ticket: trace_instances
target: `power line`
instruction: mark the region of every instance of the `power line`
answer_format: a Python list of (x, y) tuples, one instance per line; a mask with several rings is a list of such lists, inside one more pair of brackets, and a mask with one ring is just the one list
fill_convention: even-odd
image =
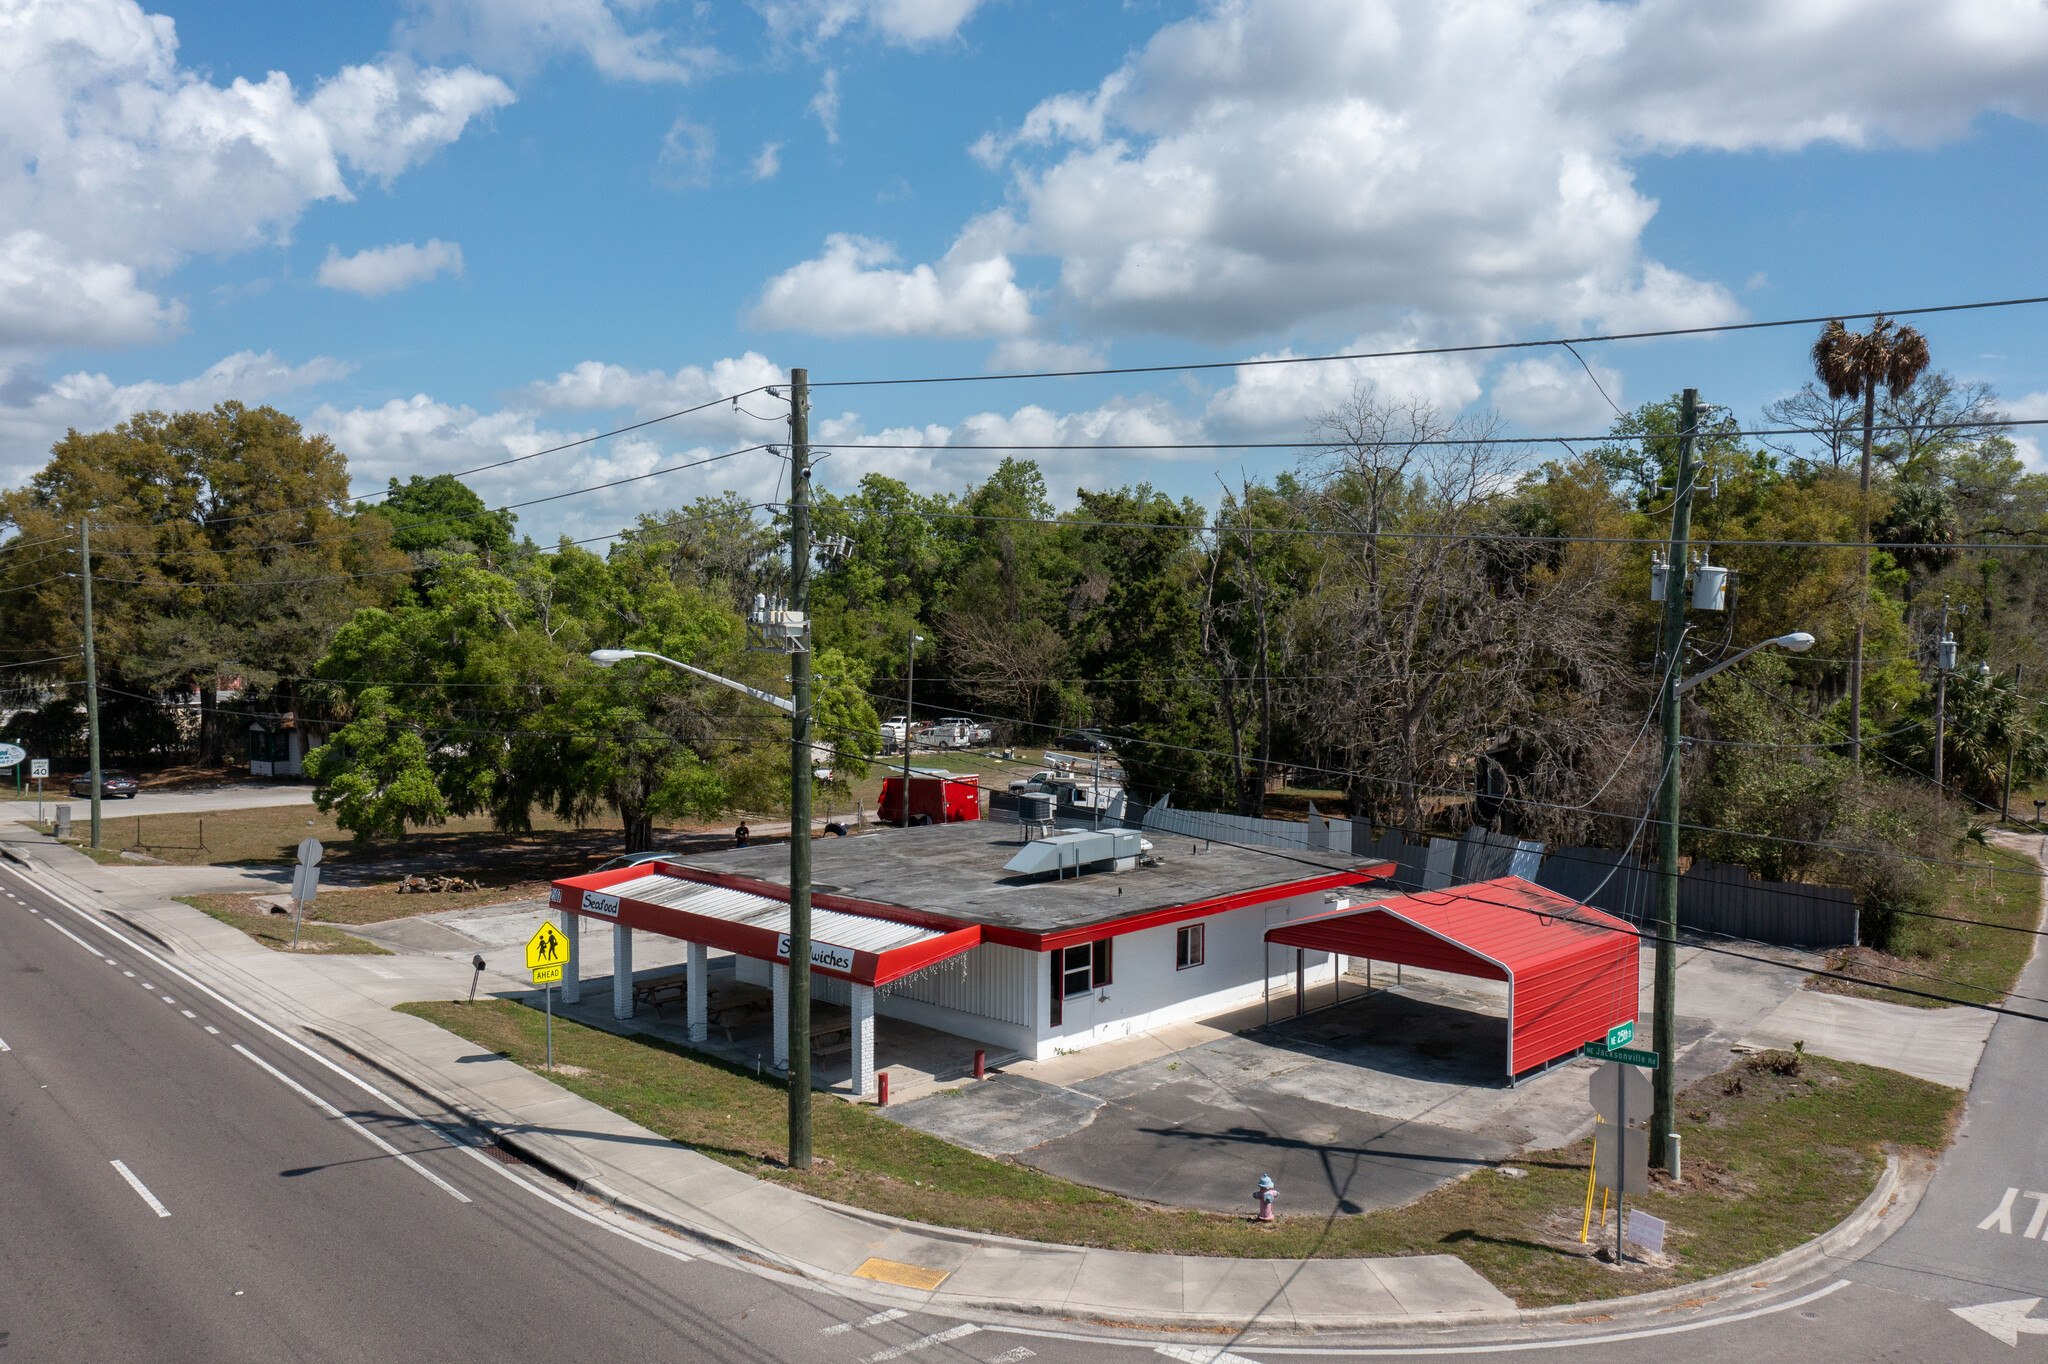
[[(1132, 451), (1165, 452), (1304, 449), (1328, 451), (1454, 447), (1538, 446), (1551, 443), (1589, 444), (1638, 441), (1677, 441), (1678, 432), (1609, 433), (1598, 435), (1454, 436), (1351, 440), (1340, 437), (1306, 441), (1145, 442), (1109, 443), (924, 443), (832, 442), (814, 447), (829, 450), (950, 451)], [(1700, 434), (1715, 437), (1751, 437), (1814, 435), (1810, 427), (1710, 430)], [(1876, 424), (1872, 432), (1911, 432), (1961, 429), (1953, 422)], [(1971, 428), (2048, 425), (2048, 419), (1990, 418), (1971, 423)]]
[(1242, 360), (1046, 371), (860, 380), (812, 381), (810, 387), (869, 387), (937, 383), (964, 383), (1194, 371), (1506, 351), (1609, 342), (1740, 332), (1882, 317), (1905, 317), (2030, 305), (2048, 302), (2048, 296), (2042, 296), (1868, 312), (1850, 312), (1823, 316), (1530, 340), (1306, 356), (1264, 357)]

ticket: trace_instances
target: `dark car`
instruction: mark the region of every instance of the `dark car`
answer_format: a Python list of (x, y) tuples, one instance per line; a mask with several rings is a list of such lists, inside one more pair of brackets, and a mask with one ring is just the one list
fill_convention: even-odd
[(1110, 751), (1113, 746), (1108, 738), (1095, 731), (1089, 730), (1081, 730), (1064, 735), (1059, 742), (1059, 746), (1062, 750), (1101, 753)]
[[(103, 798), (125, 797), (133, 798), (139, 793), (139, 783), (133, 775), (123, 771), (103, 768), (101, 772), (101, 794)], [(74, 778), (70, 785), (70, 794), (75, 797), (89, 798), (91, 794), (91, 782), (89, 773)]]

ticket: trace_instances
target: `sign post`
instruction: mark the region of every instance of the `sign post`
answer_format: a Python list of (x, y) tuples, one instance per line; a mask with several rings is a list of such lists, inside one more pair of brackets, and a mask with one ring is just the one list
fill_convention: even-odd
[(551, 921), (544, 920), (526, 944), (526, 964), (534, 983), (543, 985), (546, 1016), (546, 1069), (552, 1071), (552, 984), (561, 979), (568, 952), (567, 940)]
[(1653, 1088), (1643, 1068), (1609, 1059), (1589, 1080), (1589, 1097), (1602, 1123), (1611, 1128), (1611, 1135), (1595, 1147), (1594, 1162), (1597, 1184), (1616, 1193), (1615, 1263), (1625, 1263), (1624, 1227), (1626, 1222), (1625, 1195), (1648, 1192), (1648, 1133), (1640, 1124), (1652, 1115)]
[(291, 896), (294, 907), (294, 951), (299, 947), (300, 927), (305, 906), (311, 902), (317, 893), (319, 875), (318, 866), (325, 851), (318, 838), (308, 837), (299, 842), (297, 852), (298, 858), (291, 885)]
[(37, 822), (39, 826), (43, 821), (43, 783), (49, 773), (49, 759), (32, 759), (30, 774), (37, 783), (38, 797)]

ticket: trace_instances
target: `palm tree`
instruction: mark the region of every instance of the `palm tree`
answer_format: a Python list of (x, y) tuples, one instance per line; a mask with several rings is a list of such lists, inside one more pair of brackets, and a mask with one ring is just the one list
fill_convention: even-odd
[(1832, 399), (1862, 399), (1864, 405), (1859, 487), (1861, 495), (1861, 597), (1858, 604), (1851, 672), (1850, 744), (1852, 761), (1860, 767), (1861, 703), (1866, 610), (1870, 587), (1870, 530), (1869, 495), (1876, 394), (1881, 385), (1895, 397), (1908, 388), (1931, 363), (1926, 339), (1911, 325), (1893, 327), (1891, 320), (1878, 315), (1866, 333), (1850, 333), (1839, 319), (1830, 320), (1811, 349), (1816, 373)]

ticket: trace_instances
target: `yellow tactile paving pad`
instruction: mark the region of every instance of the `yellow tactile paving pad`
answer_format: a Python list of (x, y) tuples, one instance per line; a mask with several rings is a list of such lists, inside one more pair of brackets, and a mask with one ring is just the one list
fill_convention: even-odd
[(921, 1290), (936, 1290), (949, 1276), (951, 1271), (941, 1271), (883, 1259), (870, 1257), (852, 1272), (853, 1276)]

